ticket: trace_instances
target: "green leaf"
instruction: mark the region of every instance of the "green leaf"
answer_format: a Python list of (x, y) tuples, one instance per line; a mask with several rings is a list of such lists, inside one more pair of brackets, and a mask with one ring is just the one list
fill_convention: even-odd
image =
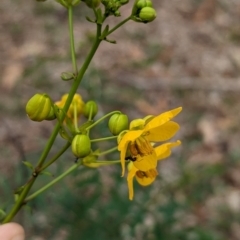
[(25, 161), (22, 161), (25, 166), (29, 168), (29, 169), (33, 171), (34, 169), (33, 165), (29, 162)]

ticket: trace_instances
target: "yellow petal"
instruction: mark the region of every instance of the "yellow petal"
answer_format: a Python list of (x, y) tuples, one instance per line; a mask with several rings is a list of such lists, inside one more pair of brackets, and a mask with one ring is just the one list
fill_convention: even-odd
[(125, 158), (128, 145), (129, 142), (133, 141), (142, 134), (143, 130), (138, 130), (134, 131), (130, 131), (126, 133), (120, 141), (118, 146), (118, 150), (121, 152), (120, 155), (122, 170), (122, 176), (124, 176), (125, 170)]
[(174, 117), (181, 112), (182, 108), (183, 107), (178, 107), (180, 108), (176, 108), (172, 110), (161, 114), (152, 119), (151, 121), (147, 123), (144, 129), (144, 131), (148, 131), (164, 124), (169, 121)]
[(151, 169), (155, 169), (157, 165), (157, 156), (155, 151), (154, 150), (152, 154), (142, 156), (138, 155), (136, 161), (133, 162), (133, 164), (137, 169), (145, 172)]
[(136, 175), (136, 179), (139, 184), (143, 186), (147, 186), (151, 184), (155, 181), (157, 174), (156, 176), (152, 178), (146, 177), (141, 177), (141, 178)]
[(164, 159), (170, 156), (171, 154), (171, 148), (178, 146), (181, 144), (181, 141), (177, 140), (179, 141), (168, 143), (163, 144), (155, 148), (154, 147), (157, 157), (157, 159), (160, 160)]
[(173, 137), (179, 129), (181, 127), (175, 122), (171, 121), (169, 122), (168, 122), (155, 128), (151, 129), (146, 133), (146, 137), (149, 141), (154, 142), (165, 141)]
[(133, 184), (133, 179), (135, 175), (138, 170), (138, 169), (133, 166), (132, 166), (128, 174), (127, 178), (129, 193), (129, 199), (132, 200), (134, 195)]

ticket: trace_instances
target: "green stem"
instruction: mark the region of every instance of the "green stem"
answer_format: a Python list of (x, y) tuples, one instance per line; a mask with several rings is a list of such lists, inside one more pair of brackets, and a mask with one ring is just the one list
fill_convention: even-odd
[(112, 152), (117, 150), (118, 148), (119, 147), (114, 147), (110, 149), (100, 153), (99, 156), (104, 155), (105, 155)]
[(115, 111), (111, 112), (105, 115), (101, 118), (99, 119), (91, 125), (85, 129), (86, 131), (90, 129), (95, 126), (108, 117), (116, 113), (122, 113), (119, 111)]
[[(85, 60), (85, 61), (80, 70), (77, 77), (74, 81), (65, 104), (63, 108), (63, 114), (61, 114), (60, 118), (60, 122), (57, 122), (49, 139), (48, 140), (46, 145), (39, 159), (37, 166), (39, 168), (41, 168), (57, 136), (61, 126), (61, 124), (63, 121), (74, 96), (81, 81), (98, 47), (101, 42), (99, 38), (101, 34), (101, 26), (99, 23), (97, 26), (97, 31), (95, 41), (88, 55)], [(32, 178), (24, 188), (17, 201), (13, 207), (5, 218), (3, 222), (6, 223), (12, 220), (12, 219), (21, 208), (23, 202), (31, 188), (31, 187), (34, 182), (36, 178)]]
[(81, 161), (79, 161), (79, 162), (70, 167), (70, 168), (59, 176), (49, 183), (35, 192), (29, 196), (24, 200), (24, 203), (26, 203), (34, 198), (52, 186), (61, 180), (72, 172), (76, 169), (81, 165), (82, 165)]
[(39, 169), (39, 172), (42, 172), (44, 170), (58, 159), (71, 145), (70, 141), (69, 143), (68, 141), (63, 148), (51, 159), (43, 166)]
[(131, 17), (131, 15), (125, 19), (121, 22), (119, 23), (114, 27), (110, 30), (108, 32), (106, 36), (110, 35), (112, 33), (124, 24), (128, 21), (131, 20), (132, 15)]
[(112, 137), (108, 137), (96, 139), (91, 140), (91, 142), (97, 142), (109, 140), (115, 139), (119, 136), (110, 136)]
[(73, 8), (74, 7), (70, 6), (68, 8), (68, 15), (69, 31), (70, 41), (71, 55), (73, 67), (74, 73), (77, 75), (78, 72), (76, 60), (75, 47), (74, 41), (73, 26)]
[(76, 132), (79, 132), (78, 128), (78, 124), (77, 109), (77, 105), (78, 104), (74, 103), (74, 127)]
[(19, 210), (23, 204), (24, 199), (27, 194), (31, 188), (36, 178), (32, 177), (25, 186), (23, 190), (18, 199), (18, 200), (13, 207), (11, 211), (5, 218), (2, 223), (6, 223), (10, 222), (15, 215)]

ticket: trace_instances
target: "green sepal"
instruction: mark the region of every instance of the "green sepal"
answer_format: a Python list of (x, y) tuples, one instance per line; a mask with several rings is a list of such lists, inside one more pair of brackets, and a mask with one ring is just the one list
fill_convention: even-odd
[(28, 168), (33, 171), (34, 169), (33, 165), (31, 163), (26, 161), (22, 161), (23, 164)]
[(104, 40), (106, 37), (108, 33), (109, 29), (109, 25), (106, 25), (106, 26), (101, 35), (99, 38), (99, 39)]
[(59, 132), (60, 136), (64, 139), (70, 142), (72, 141), (72, 139), (63, 127), (60, 127)]
[(93, 20), (87, 16), (86, 15), (86, 20), (92, 23), (96, 23), (96, 20)]
[(116, 40), (112, 40), (105, 38), (104, 41), (114, 44), (118, 43), (117, 42)]
[(71, 72), (62, 72), (61, 75), (61, 79), (64, 81), (69, 81), (74, 79), (75, 78), (75, 74)]
[(103, 20), (103, 16), (101, 8), (98, 8), (96, 11), (97, 18), (96, 22), (98, 23), (96, 24), (102, 24)]

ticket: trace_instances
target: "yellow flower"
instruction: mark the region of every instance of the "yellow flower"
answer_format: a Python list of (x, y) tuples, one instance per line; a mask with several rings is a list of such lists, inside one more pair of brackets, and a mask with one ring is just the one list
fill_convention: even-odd
[[(148, 185), (152, 183), (158, 174), (156, 169), (157, 165), (157, 160), (164, 158), (159, 155), (170, 153), (172, 152), (170, 150), (172, 146), (180, 145), (180, 141), (173, 143), (165, 143), (169, 145), (163, 145), (154, 149), (151, 142), (159, 142), (168, 140), (173, 137), (180, 127), (176, 122), (170, 121), (173, 118), (179, 113), (181, 112), (182, 108), (180, 107), (161, 114), (155, 117), (147, 117), (144, 119), (138, 119), (133, 121), (130, 125), (130, 130), (123, 135), (119, 142), (118, 149), (120, 152), (121, 163), (122, 169), (122, 177), (125, 172), (125, 159), (129, 159), (133, 161), (131, 170), (128, 176), (128, 183), (130, 194), (130, 200), (133, 196), (133, 190), (131, 178), (132, 180), (135, 175), (137, 180), (140, 184), (144, 185)], [(163, 152), (162, 148), (165, 149)], [(161, 148), (159, 147), (164, 146)]]
[(118, 146), (118, 150), (122, 153), (120, 153), (122, 169), (122, 177), (125, 172), (125, 161), (126, 153), (129, 148), (130, 152), (130, 155), (135, 158), (137, 158), (137, 161), (134, 161), (134, 165), (140, 170), (145, 171), (150, 169), (156, 167), (157, 163), (156, 154), (150, 142), (156, 142), (165, 141), (173, 137), (180, 127), (176, 122), (170, 121), (171, 119), (181, 112), (182, 108), (180, 107), (161, 114), (153, 118), (148, 122), (144, 125), (144, 120), (138, 121), (143, 123), (139, 124), (140, 129), (136, 129), (137, 127), (133, 124), (130, 125), (130, 129), (121, 139)]
[[(133, 186), (133, 180), (135, 176), (137, 181), (140, 185), (144, 186), (147, 186), (154, 182), (155, 179), (158, 174), (157, 170), (155, 169), (150, 169), (150, 170), (146, 172), (139, 170), (136, 166), (135, 168), (134, 162), (130, 162), (128, 165), (128, 169), (129, 171), (127, 179), (129, 192), (129, 199), (132, 200), (134, 195)], [(155, 152), (157, 157), (157, 160), (162, 160), (170, 156), (171, 152), (171, 148), (177, 146), (181, 144), (180, 140), (175, 142), (163, 144), (155, 148), (154, 149)]]
[[(84, 105), (84, 103), (80, 94), (75, 94), (71, 104), (69, 108), (67, 113), (67, 117), (73, 120), (74, 118), (74, 111), (76, 111), (77, 117), (78, 119), (81, 113), (83, 113)], [(56, 104), (59, 108), (63, 108), (66, 102), (68, 95), (69, 94), (64, 94), (61, 99), (60, 101), (55, 102), (55, 106)]]

